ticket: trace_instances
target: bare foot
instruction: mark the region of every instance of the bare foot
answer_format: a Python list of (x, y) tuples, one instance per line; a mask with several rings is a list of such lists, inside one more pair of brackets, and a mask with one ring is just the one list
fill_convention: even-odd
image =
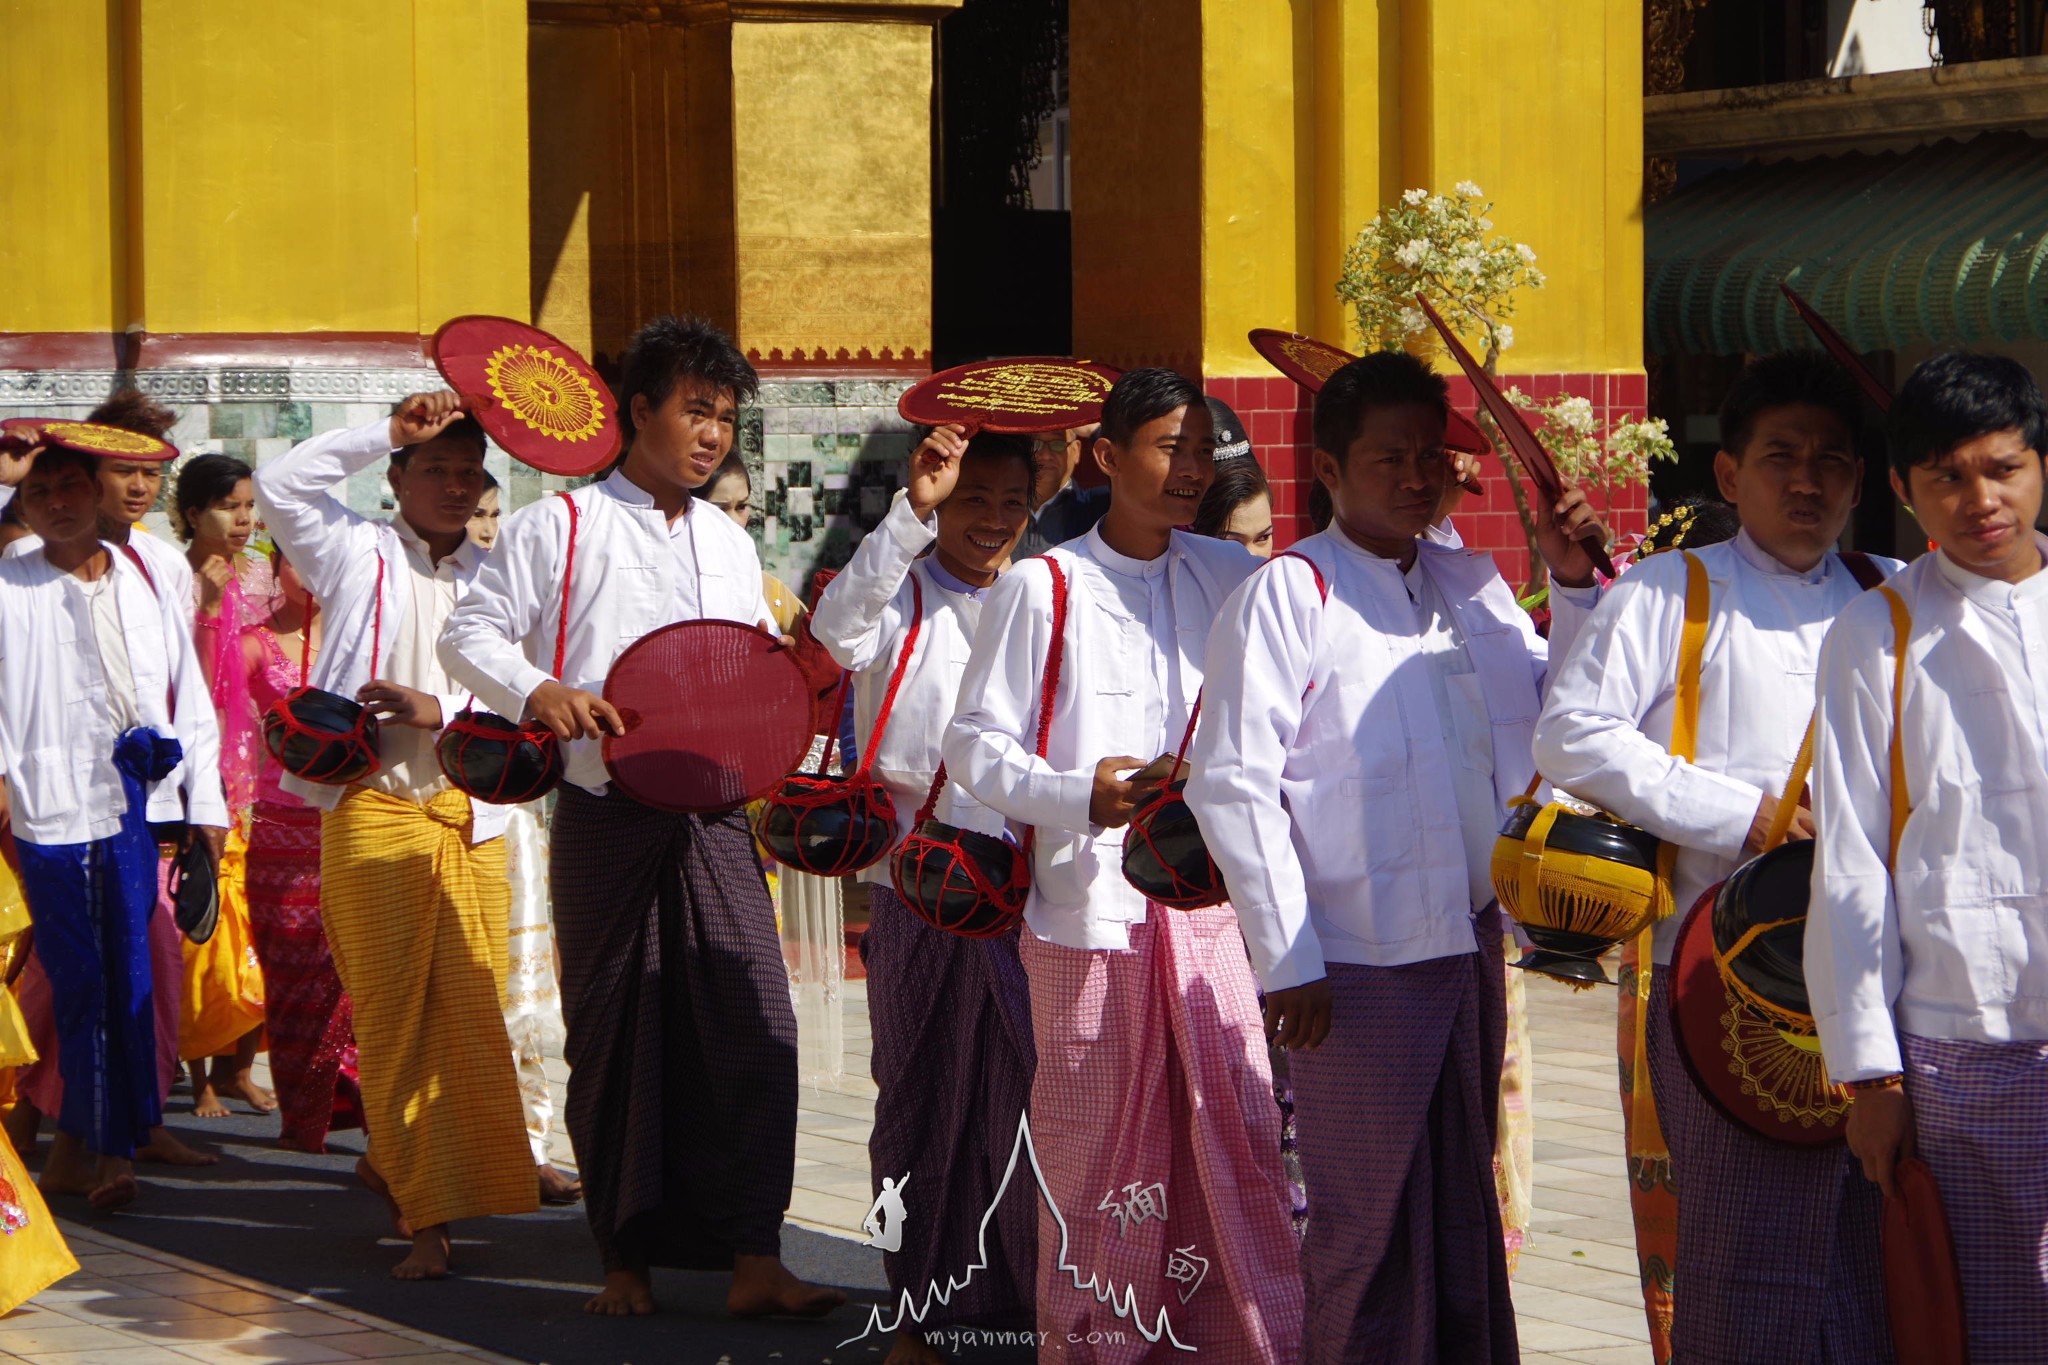
[(33, 1164), (38, 1154), (38, 1130), (42, 1115), (35, 1105), (24, 1098), (18, 1098), (4, 1116), (4, 1130), (18, 1157), (26, 1164)]
[(944, 1365), (948, 1358), (917, 1331), (910, 1328), (900, 1328), (896, 1334), (890, 1351), (883, 1365)]
[(587, 1314), (621, 1316), (653, 1314), (656, 1310), (649, 1279), (645, 1271), (622, 1270), (607, 1272), (605, 1288), (585, 1302), (584, 1310)]
[(136, 1151), (136, 1159), (140, 1161), (189, 1167), (208, 1166), (218, 1163), (219, 1158), (217, 1154), (199, 1152), (186, 1145), (166, 1127), (158, 1126), (150, 1130), (148, 1143)]
[(572, 1204), (581, 1199), (582, 1191), (581, 1180), (568, 1175), (549, 1164), (544, 1163), (538, 1167), (539, 1197), (543, 1203), (559, 1205)]
[(738, 1317), (781, 1315), (801, 1317), (819, 1317), (846, 1303), (847, 1297), (843, 1291), (808, 1284), (798, 1279), (783, 1265), (778, 1256), (754, 1255), (736, 1255), (732, 1284), (728, 1292), (728, 1311)]
[(88, 1195), (90, 1205), (98, 1212), (111, 1212), (134, 1202), (138, 1188), (133, 1173), (133, 1163), (125, 1158), (103, 1156), (99, 1157), (93, 1188)]
[(416, 1240), (416, 1235), (410, 1224), (404, 1217), (386, 1181), (370, 1162), (368, 1156), (358, 1158), (355, 1171), (360, 1181), (383, 1200), (387, 1207), (396, 1233), (401, 1239)]
[(402, 1280), (438, 1280), (448, 1276), (451, 1259), (451, 1244), (446, 1223), (421, 1229), (413, 1235), (411, 1252), (389, 1272), (392, 1278)]
[(202, 1079), (195, 1090), (194, 1115), (200, 1118), (228, 1118), (232, 1112), (220, 1098), (210, 1079)]
[(49, 1157), (43, 1168), (38, 1184), (39, 1191), (46, 1197), (54, 1195), (85, 1195), (90, 1193), (98, 1183), (93, 1168), (88, 1164), (82, 1144), (75, 1136), (59, 1131), (53, 1141)]
[(272, 1113), (278, 1109), (278, 1102), (272, 1092), (256, 1084), (250, 1072), (239, 1072), (231, 1083), (231, 1092), (241, 1098), (259, 1113)]

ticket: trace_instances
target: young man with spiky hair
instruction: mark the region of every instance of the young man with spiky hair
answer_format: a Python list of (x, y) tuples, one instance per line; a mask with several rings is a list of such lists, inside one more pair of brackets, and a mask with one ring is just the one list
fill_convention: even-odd
[[(1768, 1139), (1723, 1112), (1685, 1063), (1673, 1024), (1674, 954), (1687, 913), (1701, 896), (1762, 849), (1814, 708), (1812, 681), (1824, 638), (1839, 614), (1896, 563), (1834, 552), (1864, 485), (1856, 438), (1863, 400), (1851, 376), (1820, 351), (1765, 356), (1746, 367), (1724, 400), (1714, 476), (1742, 524), (1735, 539), (1642, 561), (1606, 592), (1569, 657), (1562, 657), (1534, 742), (1538, 767), (1557, 787), (1678, 847), (1670, 885), (1675, 912), (1654, 927), (1641, 1029), (1644, 1060), (1669, 1161), (1643, 1165), (1642, 1131), (1632, 1132), (1632, 1190), (1676, 1192), (1675, 1261), (1666, 1263), (1670, 1297), (1645, 1294), (1654, 1336), (1668, 1325), (1671, 1358), (1687, 1362), (1781, 1361), (1793, 1365), (1890, 1360), (1877, 1253), (1879, 1200), (1839, 1145), (1797, 1146)], [(1688, 583), (1696, 563), (1705, 580), (1709, 611), (1699, 667), (1697, 722), (1689, 759), (1675, 754)], [(1791, 817), (1791, 837), (1811, 838), (1812, 822), (1804, 810)], [(1669, 1230), (1669, 1204), (1644, 1238)], [(1636, 1107), (1631, 1121), (1646, 1129), (1649, 1108)]]
[(607, 1280), (585, 1311), (616, 1315), (654, 1312), (651, 1268), (732, 1269), (727, 1307), (736, 1315), (822, 1315), (845, 1297), (801, 1282), (781, 1264), (779, 1234), (793, 1183), (797, 1086), (795, 1022), (777, 925), (743, 809), (699, 816), (654, 809), (610, 786), (598, 740), (624, 729), (617, 711), (599, 695), (614, 661), (631, 643), (671, 623), (707, 618), (757, 625), (770, 620), (754, 541), (728, 516), (693, 495), (733, 448), (740, 406), (756, 393), (756, 372), (728, 337), (701, 319), (662, 317), (642, 327), (624, 353), (618, 396), (631, 445), (612, 474), (573, 493), (577, 511), (574, 588), (561, 678), (552, 677), (571, 522), (562, 498), (547, 498), (509, 516), (475, 589), (451, 617), (440, 648), (450, 672), (499, 715), (539, 719), (565, 741), (565, 772), (553, 821), (550, 872), (571, 1077), (566, 1116), (584, 1181), (585, 1207)]
[[(1306, 1291), (1303, 1360), (1331, 1365), (1513, 1362), (1518, 1356), (1493, 1165), (1505, 1032), (1503, 930), (1489, 881), (1490, 853), (1506, 807), (1532, 777), (1529, 743), (1545, 675), (1547, 651), (1488, 555), (1419, 538), (1437, 520), (1453, 467), (1445, 449), (1447, 386), (1420, 359), (1380, 352), (1344, 365), (1317, 395), (1313, 420), (1315, 475), (1332, 493), (1333, 523), (1254, 576), (1226, 602), (1207, 642), (1208, 681), (1187, 796), (1221, 871), (1265, 994), (1265, 1027), (1287, 1049), (1310, 1214), (1299, 1260)], [(1575, 490), (1542, 514), (1537, 544), (1560, 590), (1592, 586), (1592, 563), (1576, 536), (1597, 523)]]
[[(1053, 1203), (1039, 1219), (1037, 1314), (1045, 1361), (1151, 1359), (1152, 1342), (1196, 1348), (1207, 1361), (1292, 1362), (1301, 1347), (1300, 1288), (1271, 1079), (1251, 973), (1229, 910), (1175, 911), (1150, 901), (1121, 874), (1126, 827), (1157, 784), (1134, 773), (1177, 751), (1203, 683), (1204, 645), (1225, 599), (1259, 563), (1239, 545), (1186, 532), (1213, 473), (1214, 424), (1197, 385), (1168, 369), (1144, 368), (1123, 374), (1106, 398), (1094, 453), (1110, 478), (1110, 507), (1091, 531), (1006, 574), (988, 594), (942, 751), (949, 773), (971, 796), (1036, 836), (1020, 955), (1029, 979), (1037, 1066), (1029, 1110), (1037, 1160)], [(1045, 756), (1037, 756), (1042, 678), (1052, 654), (1055, 595), (1064, 586), (1067, 610)]]
[(1902, 387), (1888, 417), (1893, 488), (1938, 548), (1840, 614), (1822, 652), (1814, 784), (1815, 856), (1804, 952), (1807, 985), (1830, 1078), (1852, 1088), (1846, 1143), (1868, 1179), (1894, 1194), (1900, 1158), (1924, 1159), (1941, 1192), (1960, 1276), (1970, 1360), (1979, 1365), (2041, 1361), (2048, 1334), (2048, 921), (2048, 543), (2036, 528), (2043, 504), (2048, 402), (2028, 370), (2010, 358), (1952, 352), (1921, 364)]
[[(388, 1202), (412, 1250), (391, 1272), (400, 1279), (438, 1279), (449, 1273), (449, 1224), (457, 1219), (532, 1211), (538, 1195), (501, 1008), (507, 972), (506, 808), (477, 802), (449, 784), (436, 759), (436, 733), (464, 707), (464, 695), (435, 654), (442, 626), (476, 578), (485, 553), (467, 534), (483, 486), (485, 435), (454, 392), (410, 395), (390, 418), (315, 437), (256, 470), (257, 505), (282, 550), (322, 608), (326, 644), (312, 667), (311, 686), (357, 700), (380, 716), (379, 770), (345, 789), (286, 776), (284, 787), (322, 810), (322, 917), (338, 973), (351, 998), (369, 1150), (357, 1173)], [(398, 513), (389, 523), (350, 510), (343, 492), (348, 477), (385, 462)]]

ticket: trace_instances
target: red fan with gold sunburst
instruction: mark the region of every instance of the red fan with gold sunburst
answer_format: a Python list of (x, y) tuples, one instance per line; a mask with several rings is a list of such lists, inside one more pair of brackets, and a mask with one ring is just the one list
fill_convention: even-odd
[(624, 441), (617, 400), (605, 382), (578, 352), (548, 333), (512, 319), (489, 315), (464, 315), (446, 322), (433, 337), (430, 350), (445, 381), (468, 402), (470, 411), (492, 440), (520, 461), (546, 473), (572, 477), (593, 474), (611, 464)]

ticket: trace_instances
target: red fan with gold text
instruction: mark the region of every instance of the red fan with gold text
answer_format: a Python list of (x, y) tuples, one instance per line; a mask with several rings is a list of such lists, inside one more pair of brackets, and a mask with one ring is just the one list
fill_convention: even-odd
[(1038, 356), (974, 362), (939, 372), (915, 385), (898, 399), (899, 414), (907, 421), (929, 426), (960, 425), (971, 435), (977, 431), (1029, 434), (1090, 425), (1100, 420), (1101, 405), (1120, 371), (1086, 360)]

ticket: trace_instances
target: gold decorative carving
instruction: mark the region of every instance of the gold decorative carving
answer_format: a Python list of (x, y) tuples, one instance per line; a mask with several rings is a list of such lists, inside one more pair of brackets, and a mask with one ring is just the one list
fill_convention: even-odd
[[(1704, 0), (1647, 0), (1644, 17), (1644, 95), (1651, 96), (1675, 93), (1683, 89), (1685, 78), (1684, 58), (1694, 33), (1696, 12)], [(1670, 158), (1652, 157), (1646, 161), (1644, 191), (1645, 203), (1654, 203), (1667, 196), (1675, 185), (1676, 165)]]

